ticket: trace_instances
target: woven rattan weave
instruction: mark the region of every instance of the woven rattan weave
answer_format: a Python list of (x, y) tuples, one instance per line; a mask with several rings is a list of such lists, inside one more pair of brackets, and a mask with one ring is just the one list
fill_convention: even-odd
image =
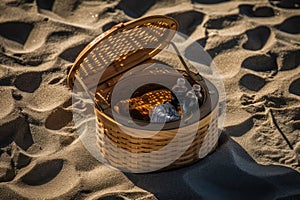
[[(112, 166), (130, 172), (148, 172), (154, 169), (163, 170), (191, 164), (202, 158), (215, 149), (218, 137), (218, 128), (217, 124), (218, 114), (218, 94), (214, 85), (200, 75), (192, 72), (185, 66), (185, 70), (176, 70), (192, 84), (196, 83), (202, 85), (204, 99), (201, 105), (201, 114), (197, 121), (190, 120), (185, 122), (183, 127), (179, 127), (179, 121), (167, 122), (161, 130), (155, 130), (132, 127), (133, 123), (148, 124), (144, 119), (128, 119), (120, 116), (119, 121), (115, 119), (112, 112), (117, 110), (117, 104), (113, 103), (112, 94), (117, 83), (122, 86), (120, 94), (129, 92), (133, 84), (142, 85), (144, 81), (163, 81), (167, 84), (174, 83), (178, 77), (174, 71), (163, 75), (158, 68), (148, 67), (156, 63), (152, 58), (162, 50), (165, 46), (170, 44), (178, 26), (177, 22), (171, 18), (163, 16), (151, 16), (125, 23), (121, 23), (96, 38), (81, 52), (73, 65), (68, 76), (68, 85), (73, 89), (76, 79), (94, 99), (98, 130), (98, 138), (99, 152)], [(130, 109), (136, 109), (143, 116), (148, 116), (151, 105), (159, 103), (160, 104), (171, 99), (171, 92), (165, 88), (153, 84), (144, 87), (137, 92), (138, 96), (130, 99), (119, 99), (115, 102), (128, 104)], [(135, 76), (131, 73), (124, 78), (124, 74), (135, 69), (139, 72), (139, 76)], [(167, 160), (179, 151), (180, 155), (176, 160)], [(213, 94), (208, 93), (208, 88), (215, 90)], [(178, 136), (178, 128), (184, 133)], [(183, 62), (183, 58), (179, 56), (179, 62)], [(164, 148), (167, 144), (172, 144), (169, 148)], [(155, 151), (155, 157), (150, 155)], [(153, 135), (146, 138), (145, 135)], [(163, 166), (164, 162), (169, 165)]]

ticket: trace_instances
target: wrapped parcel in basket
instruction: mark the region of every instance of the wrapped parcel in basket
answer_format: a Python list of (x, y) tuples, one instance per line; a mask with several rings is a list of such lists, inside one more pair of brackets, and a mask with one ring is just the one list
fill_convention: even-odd
[[(192, 164), (205, 156), (216, 148), (218, 137), (218, 93), (216, 88), (211, 82), (189, 68), (176, 46), (172, 41), (179, 24), (172, 18), (163, 16), (151, 16), (124, 23), (118, 24), (92, 41), (80, 54), (72, 67), (68, 76), (68, 83), (70, 87), (74, 87), (74, 82), (78, 81), (94, 100), (95, 104), (95, 112), (97, 119), (97, 141), (100, 155), (112, 166), (125, 171), (138, 173), (169, 169)], [(167, 45), (171, 45), (177, 54), (178, 62), (184, 67), (180, 69), (159, 62), (153, 57), (163, 50)]]

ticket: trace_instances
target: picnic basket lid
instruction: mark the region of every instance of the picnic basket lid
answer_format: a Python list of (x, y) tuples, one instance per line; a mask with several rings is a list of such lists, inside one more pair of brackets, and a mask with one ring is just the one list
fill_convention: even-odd
[(175, 34), (178, 27), (178, 24), (175, 19), (165, 16), (156, 15), (142, 18), (127, 22), (118, 24), (114, 26), (109, 30), (101, 34), (85, 47), (76, 59), (69, 72), (67, 81), (70, 88), (72, 89), (76, 78), (78, 77), (87, 82), (88, 87), (89, 86), (93, 85), (94, 88), (106, 82), (118, 74), (121, 74), (140, 63), (150, 59), (162, 50), (171, 41)]

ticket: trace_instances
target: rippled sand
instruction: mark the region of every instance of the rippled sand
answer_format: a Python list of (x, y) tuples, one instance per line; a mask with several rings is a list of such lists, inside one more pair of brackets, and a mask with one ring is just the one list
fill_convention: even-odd
[[(300, 25), (300, 6), (296, 0), (233, 1), (219, 0), (167, 0), (163, 1), (117, 0), (104, 1), (54, 0), (5, 0), (0, 2), (0, 190), (0, 199), (152, 199), (300, 199), (300, 193)], [(72, 121), (71, 102), (71, 92), (66, 85), (66, 75), (77, 55), (93, 38), (118, 23), (143, 16), (159, 14), (171, 16), (178, 20), (181, 32), (200, 43), (212, 57), (224, 79), (227, 98), (227, 112), (225, 126), (218, 149), (206, 158), (189, 167), (166, 172), (146, 174), (125, 174), (104, 166), (91, 156), (79, 140)]]

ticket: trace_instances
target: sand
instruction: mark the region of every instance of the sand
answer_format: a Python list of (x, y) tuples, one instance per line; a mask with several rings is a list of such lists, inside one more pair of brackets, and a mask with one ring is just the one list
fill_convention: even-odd
[[(120, 0), (101, 1), (57, 0), (5, 0), (0, 3), (0, 199), (200, 199), (300, 199), (300, 42), (300, 3), (295, 0), (230, 1), (222, 0), (168, 0), (160, 1)], [(71, 92), (66, 85), (66, 75), (77, 55), (93, 38), (117, 23), (144, 16), (158, 14), (171, 16), (179, 21), (181, 31), (200, 43), (212, 57), (224, 80), (227, 107), (226, 118), (219, 146), (215, 152), (192, 166), (166, 172), (145, 174), (132, 174), (119, 172), (98, 162), (82, 145), (72, 121)]]

